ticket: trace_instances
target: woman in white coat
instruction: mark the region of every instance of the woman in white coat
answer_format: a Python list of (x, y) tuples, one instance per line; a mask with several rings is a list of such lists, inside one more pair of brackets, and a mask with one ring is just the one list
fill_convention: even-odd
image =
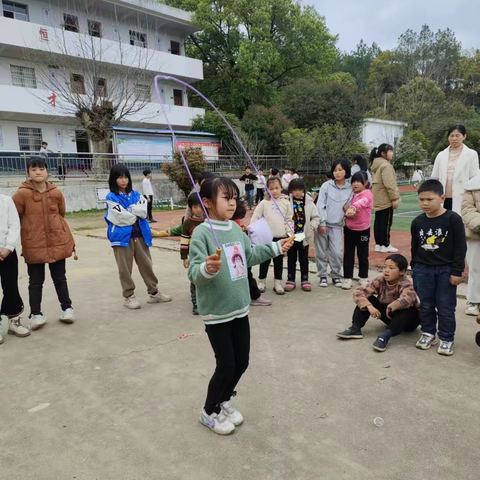
[(437, 179), (443, 184), (446, 197), (444, 207), (460, 214), (463, 197), (466, 183), (471, 179), (480, 174), (479, 160), (478, 153), (464, 145), (467, 135), (466, 128), (462, 125), (453, 125), (448, 132), (449, 147), (437, 155), (432, 174), (432, 178)]

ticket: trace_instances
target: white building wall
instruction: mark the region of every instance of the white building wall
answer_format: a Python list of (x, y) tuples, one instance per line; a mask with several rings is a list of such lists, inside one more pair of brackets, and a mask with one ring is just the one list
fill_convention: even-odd
[(382, 143), (386, 143), (395, 146), (402, 137), (403, 137), (407, 124), (403, 122), (395, 122), (378, 119), (366, 119), (363, 124), (362, 139), (363, 143), (370, 149), (377, 147)]

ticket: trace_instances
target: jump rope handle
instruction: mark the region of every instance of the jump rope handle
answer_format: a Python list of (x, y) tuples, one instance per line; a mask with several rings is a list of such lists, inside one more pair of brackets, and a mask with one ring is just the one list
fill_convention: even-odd
[(221, 251), (221, 248), (217, 248), (216, 250), (216, 254), (220, 260), (220, 258), (222, 249)]

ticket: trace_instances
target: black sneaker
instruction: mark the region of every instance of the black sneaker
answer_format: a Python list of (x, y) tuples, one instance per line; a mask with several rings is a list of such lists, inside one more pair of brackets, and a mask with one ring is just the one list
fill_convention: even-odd
[(323, 288), (329, 287), (328, 286), (328, 282), (326, 277), (321, 277), (319, 282), (319, 286)]
[(363, 333), (362, 335), (361, 329), (356, 326), (352, 326), (343, 332), (337, 334), (337, 337), (343, 339), (362, 339), (363, 337)]
[(332, 282), (335, 287), (340, 288), (342, 287), (342, 283), (341, 279), (337, 278), (333, 278), (335, 279), (332, 279)]
[(383, 337), (379, 336), (373, 345), (373, 347), (376, 351), (383, 352), (387, 349), (388, 344), (388, 340), (384, 339)]

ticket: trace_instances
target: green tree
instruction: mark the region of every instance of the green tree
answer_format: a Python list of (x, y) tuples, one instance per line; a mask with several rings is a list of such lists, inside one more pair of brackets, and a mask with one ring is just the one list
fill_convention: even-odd
[[(166, 163), (162, 165), (162, 170), (172, 182), (176, 184), (183, 193), (186, 201), (193, 187), (192, 183), (182, 159), (179, 153), (175, 152), (173, 163)], [(193, 177), (195, 180), (206, 168), (206, 161), (201, 148), (197, 147), (183, 149), (183, 154)]]
[(358, 107), (355, 88), (336, 82), (331, 82), (319, 84), (311, 80), (302, 79), (284, 89), (283, 96), (283, 109), (287, 116), (293, 120), (297, 127), (310, 130), (323, 125), (340, 123), (348, 129), (357, 129), (362, 118)]
[(310, 133), (313, 145), (312, 150), (312, 158), (316, 161), (318, 161), (321, 168), (328, 169), (334, 160), (341, 158), (350, 159), (356, 154), (367, 154), (367, 149), (360, 139), (358, 130), (355, 135), (350, 132), (341, 124), (338, 123), (334, 125), (325, 125), (315, 129)]
[(423, 162), (427, 159), (428, 144), (428, 140), (422, 132), (418, 130), (410, 130), (400, 139), (394, 159), (394, 165), (414, 164), (415, 165)]
[(283, 145), (285, 149), (290, 167), (299, 168), (303, 161), (309, 158), (313, 149), (313, 136), (305, 129), (291, 129), (282, 134), (283, 140)]
[(296, 0), (217, 0), (213, 2), (206, 0), (167, 0), (168, 4), (193, 11), (195, 24), (200, 27), (201, 31), (188, 37), (186, 43), (188, 55), (203, 61), (205, 80), (198, 86), (219, 108), (242, 117), (246, 109), (252, 104), (273, 105), (277, 99), (279, 90), (297, 79), (318, 74), (329, 74), (337, 56), (335, 47), (336, 37), (330, 34), (326, 26), (324, 17), (320, 16), (313, 7), (303, 7)]
[(455, 87), (453, 92), (454, 96), (466, 106), (473, 106), (478, 111), (480, 111), (480, 51), (469, 52), (457, 62), (457, 67)]
[(336, 71), (350, 73), (355, 80), (357, 85), (360, 90), (364, 90), (366, 89), (370, 68), (374, 60), (381, 52), (381, 51), (377, 44), (374, 43), (369, 47), (362, 39), (357, 46), (356, 51), (352, 51), (350, 54), (344, 53), (341, 54), (338, 59), (335, 68)]
[(251, 138), (255, 138), (264, 145), (266, 155), (277, 155), (284, 154), (285, 150), (283, 145), (282, 134), (288, 130), (294, 127), (293, 121), (287, 118), (279, 106), (267, 107), (259, 105), (254, 105), (248, 108), (241, 122), (242, 130)]

